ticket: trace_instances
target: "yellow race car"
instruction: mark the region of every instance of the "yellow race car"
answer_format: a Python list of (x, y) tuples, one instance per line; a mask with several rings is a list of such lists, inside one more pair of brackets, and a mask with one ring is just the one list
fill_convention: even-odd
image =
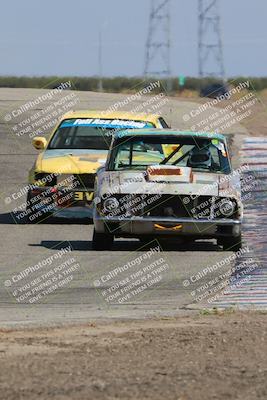
[(82, 218), (92, 216), (92, 204), (94, 192), (94, 182), (97, 169), (105, 163), (109, 147), (114, 134), (125, 129), (164, 128), (168, 127), (167, 123), (160, 115), (136, 114), (128, 112), (116, 112), (108, 113), (104, 111), (76, 111), (64, 115), (52, 133), (48, 141), (43, 137), (34, 137), (33, 145), (40, 153), (29, 173), (29, 186), (26, 212), (29, 223), (40, 222), (52, 214), (57, 216), (71, 218), (75, 217)]

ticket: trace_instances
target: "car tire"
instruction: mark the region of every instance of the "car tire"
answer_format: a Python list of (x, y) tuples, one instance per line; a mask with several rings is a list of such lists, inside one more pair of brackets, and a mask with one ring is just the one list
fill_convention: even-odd
[(107, 233), (100, 233), (95, 231), (95, 229), (94, 228), (92, 243), (92, 249), (95, 250), (110, 250), (112, 247), (114, 240), (114, 235)]
[(226, 238), (221, 239), (218, 244), (222, 245), (224, 251), (232, 251), (236, 252), (240, 250), (242, 247), (242, 237), (240, 234), (238, 237), (234, 237)]

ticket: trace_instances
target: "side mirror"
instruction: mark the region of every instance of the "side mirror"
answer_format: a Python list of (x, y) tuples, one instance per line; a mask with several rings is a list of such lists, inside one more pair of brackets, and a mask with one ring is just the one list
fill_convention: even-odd
[(44, 150), (47, 145), (47, 141), (45, 137), (38, 137), (38, 136), (34, 138), (32, 142), (33, 147), (34, 147), (38, 150)]

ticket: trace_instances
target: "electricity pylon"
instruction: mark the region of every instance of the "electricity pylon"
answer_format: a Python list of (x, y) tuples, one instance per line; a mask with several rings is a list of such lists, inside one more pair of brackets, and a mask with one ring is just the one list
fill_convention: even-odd
[(223, 54), (222, 36), (220, 26), (221, 22), (219, 8), (219, 0), (199, 0), (199, 41), (198, 45), (199, 61), (199, 73), (200, 77), (206, 77), (208, 76), (220, 78), (225, 80), (225, 74)]
[(149, 20), (149, 27), (147, 40), (146, 44), (145, 61), (144, 76), (156, 76), (167, 78), (169, 78), (171, 74), (170, 59), (170, 6), (171, 0), (151, 0), (151, 8)]

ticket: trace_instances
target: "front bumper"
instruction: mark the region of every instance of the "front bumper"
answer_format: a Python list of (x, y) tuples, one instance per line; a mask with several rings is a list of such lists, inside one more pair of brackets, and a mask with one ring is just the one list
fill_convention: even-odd
[(112, 233), (116, 236), (137, 237), (144, 235), (161, 236), (190, 236), (202, 238), (237, 237), (241, 234), (241, 220), (233, 219), (206, 219), (178, 218), (177, 219), (165, 217), (142, 217), (124, 218), (122, 221), (117, 218), (104, 218), (96, 214), (94, 216), (94, 223), (96, 231), (101, 233), (108, 232)]
[(45, 187), (34, 187), (30, 192), (30, 198), (36, 197), (35, 205), (34, 207), (38, 212), (39, 210), (43, 213), (47, 213), (52, 214), (61, 218), (92, 218), (93, 214), (93, 194), (92, 190), (69, 190), (67, 189), (55, 190), (55, 188)]

